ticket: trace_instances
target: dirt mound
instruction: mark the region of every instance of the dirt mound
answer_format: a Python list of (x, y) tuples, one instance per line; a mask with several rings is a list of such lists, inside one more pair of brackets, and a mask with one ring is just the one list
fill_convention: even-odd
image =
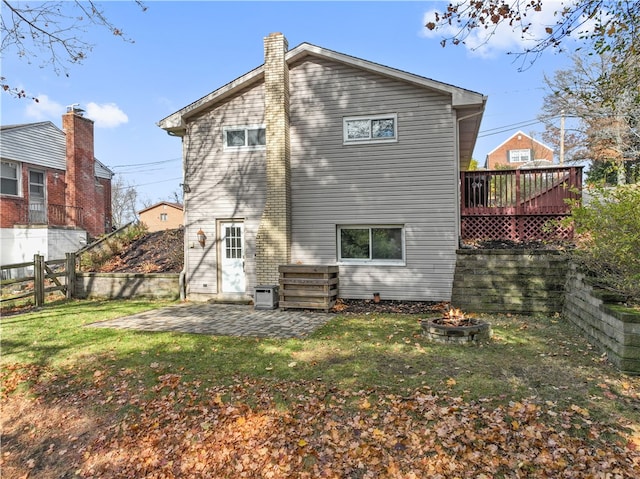
[(97, 272), (157, 273), (179, 273), (183, 268), (184, 257), (183, 252), (184, 230), (179, 229), (146, 233), (126, 246), (119, 254), (114, 256), (100, 267)]
[(344, 314), (394, 313), (397, 314), (429, 314), (433, 315), (434, 312), (441, 312), (446, 308), (448, 303), (444, 302), (382, 300), (377, 304), (372, 300), (338, 299), (332, 310), (334, 312)]

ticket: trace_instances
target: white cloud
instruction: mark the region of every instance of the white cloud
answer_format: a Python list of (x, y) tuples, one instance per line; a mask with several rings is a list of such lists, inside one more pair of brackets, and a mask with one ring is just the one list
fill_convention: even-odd
[(62, 105), (50, 99), (46, 94), (37, 95), (38, 102), (32, 100), (28, 103), (25, 110), (25, 114), (28, 118), (32, 118), (37, 121), (52, 120), (57, 121), (66, 110)]
[[(547, 37), (546, 27), (555, 28), (557, 19), (554, 15), (555, 8), (544, 9), (539, 12), (532, 12), (522, 20), (525, 26), (530, 20), (532, 24), (524, 34), (519, 24), (514, 23), (513, 27), (504, 21), (496, 26), (492, 25), (487, 28), (481, 27), (473, 29), (464, 40), (464, 46), (471, 54), (486, 58), (493, 57), (506, 52), (518, 53), (533, 47), (539, 40)], [(430, 30), (425, 27), (420, 31), (420, 35), (427, 38), (434, 38), (438, 39), (454, 37), (460, 30), (453, 25), (448, 25), (438, 30)], [(423, 17), (423, 24), (434, 20), (437, 9), (433, 9), (426, 12)], [(554, 2), (549, 2), (552, 6)]]
[[(95, 126), (99, 128), (113, 128), (129, 121), (127, 116), (115, 103), (98, 104), (94, 102), (87, 103), (85, 116), (95, 122)], [(27, 104), (25, 111), (26, 116), (37, 121), (46, 121), (44, 120), (58, 121), (62, 115), (67, 111), (66, 107), (59, 103), (51, 99), (46, 95), (42, 94), (37, 96), (39, 102), (31, 101)], [(83, 108), (82, 103), (79, 108)]]
[(99, 104), (91, 102), (86, 105), (86, 117), (94, 121), (97, 128), (114, 128), (129, 121), (128, 116), (114, 103)]

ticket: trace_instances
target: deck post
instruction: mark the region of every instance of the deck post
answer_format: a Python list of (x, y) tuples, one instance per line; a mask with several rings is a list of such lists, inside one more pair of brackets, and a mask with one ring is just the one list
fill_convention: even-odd
[(45, 290), (44, 279), (45, 275), (44, 268), (44, 257), (35, 253), (34, 258), (34, 286), (35, 306), (40, 307), (44, 305), (44, 288)]

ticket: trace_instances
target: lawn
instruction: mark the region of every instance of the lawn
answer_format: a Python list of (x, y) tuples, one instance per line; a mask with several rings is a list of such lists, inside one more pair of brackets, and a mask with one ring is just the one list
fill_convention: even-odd
[(131, 314), (166, 304), (146, 301), (75, 301), (56, 304), (25, 314), (1, 318), (2, 347), (1, 370), (3, 432), (1, 465), (4, 477), (214, 477), (333, 477), (337, 478), (394, 477), (638, 477), (640, 473), (640, 379), (620, 374), (561, 317), (491, 316), (494, 338), (480, 346), (430, 344), (420, 333), (419, 315), (379, 314), (337, 315), (318, 331), (303, 339), (281, 340), (138, 332), (82, 327), (92, 322)]

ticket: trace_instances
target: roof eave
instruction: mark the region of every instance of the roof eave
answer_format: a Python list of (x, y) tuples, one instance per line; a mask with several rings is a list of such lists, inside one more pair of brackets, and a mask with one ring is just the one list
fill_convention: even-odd
[(286, 58), (287, 63), (293, 63), (302, 59), (307, 56), (319, 56), (331, 59), (338, 62), (359, 68), (363, 70), (368, 71), (410, 83), (424, 88), (428, 88), (441, 93), (450, 94), (452, 97), (452, 104), (454, 108), (465, 107), (472, 105), (483, 105), (486, 101), (486, 97), (482, 94), (444, 83), (397, 69), (373, 62), (355, 57), (307, 43), (304, 43), (287, 52)]
[[(475, 105), (483, 107), (486, 99), (482, 94), (389, 67), (306, 43), (302, 43), (287, 53), (285, 58), (288, 64), (292, 64), (310, 55), (328, 58), (341, 63), (396, 79), (402, 80), (415, 85), (442, 93), (452, 95), (452, 106), (457, 109)], [(219, 102), (252, 84), (262, 80), (264, 76), (264, 65), (262, 65), (159, 121), (156, 125), (172, 134), (182, 136), (186, 128), (187, 119), (209, 108), (215, 103)]]
[(458, 139), (459, 143), (459, 162), (461, 170), (467, 170), (470, 164), (477, 139), (486, 104), (487, 98), (485, 95), (480, 106), (475, 104), (465, 107), (459, 106), (457, 110), (459, 126), (458, 129), (459, 135)]
[(217, 103), (235, 94), (236, 92), (262, 80), (264, 76), (264, 65), (262, 65), (214, 91), (161, 120), (156, 124), (161, 128), (172, 134), (179, 136), (183, 135), (186, 128), (186, 124), (188, 119), (211, 107), (212, 104)]

